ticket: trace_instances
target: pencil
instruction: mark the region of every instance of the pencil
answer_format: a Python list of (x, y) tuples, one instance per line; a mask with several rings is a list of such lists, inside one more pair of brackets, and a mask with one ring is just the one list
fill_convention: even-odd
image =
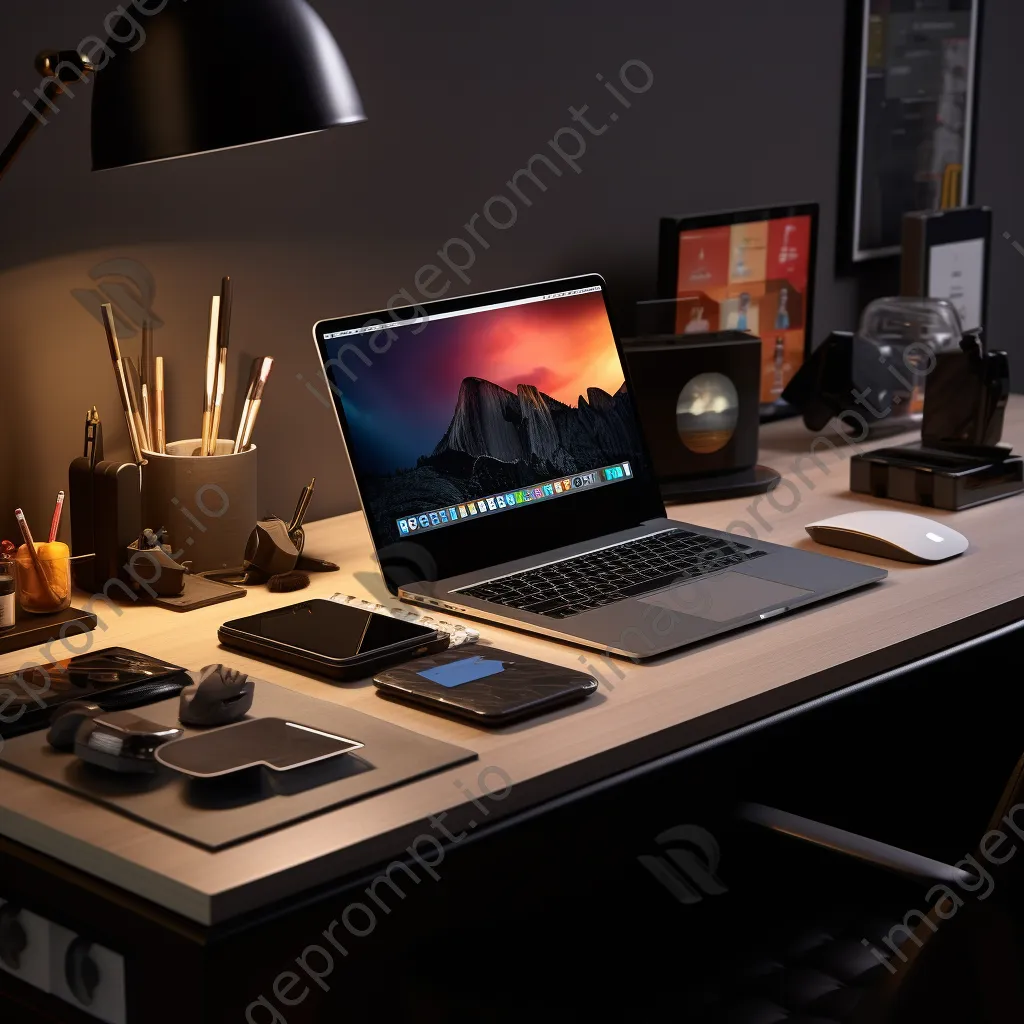
[[(142, 337), (140, 375), (141, 383), (152, 400), (155, 381), (155, 368), (153, 354), (153, 335), (152, 322), (147, 319), (142, 326)], [(150, 408), (145, 408), (144, 415), (147, 432), (152, 448), (155, 436), (155, 425), (152, 419)]]
[(156, 451), (161, 454), (166, 454), (165, 396), (164, 383), (164, 361), (162, 356), (157, 356), (155, 360), (154, 373), (154, 392), (153, 396), (154, 408), (154, 424)]
[(128, 386), (117, 338), (113, 309), (110, 303), (104, 303), (100, 308), (120, 399), (127, 423), (130, 442), (136, 463), (140, 465), (145, 463), (142, 453), (141, 439), (138, 434), (129, 396)]
[(144, 418), (143, 386), (141, 382), (139, 372), (132, 357), (124, 357), (122, 361), (125, 371), (131, 405), (141, 446), (146, 450), (153, 450)]
[(152, 424), (152, 418), (151, 403), (148, 386), (144, 380), (140, 385), (141, 397), (141, 407), (142, 418), (145, 426), (147, 438), (147, 448), (151, 451), (155, 449), (154, 432)]
[(232, 286), (230, 277), (225, 276), (222, 280), (217, 337), (218, 357), (210, 454), (214, 454), (219, 436), (224, 394), (226, 389), (227, 363), (230, 338), (230, 326), (232, 310)]
[(207, 355), (202, 432), (200, 455), (210, 455), (211, 441), (218, 361), (218, 341), (220, 302), (220, 295), (212, 298)]
[(248, 450), (255, 423), (259, 413), (267, 380), (273, 367), (274, 361), (272, 357), (263, 357), (260, 361), (261, 365), (259, 377), (256, 382), (251, 403), (249, 403), (249, 411), (243, 430), (241, 450)]
[(46, 583), (46, 579), (38, 552), (24, 513), (21, 508), (15, 508), (15, 516), (17, 521), (25, 544), (29, 553), (34, 568), (42, 582)]
[(54, 543), (57, 539), (62, 515), (62, 511), (65, 498), (65, 492), (61, 489), (57, 495), (55, 507), (51, 523), (48, 539), (49, 543)]

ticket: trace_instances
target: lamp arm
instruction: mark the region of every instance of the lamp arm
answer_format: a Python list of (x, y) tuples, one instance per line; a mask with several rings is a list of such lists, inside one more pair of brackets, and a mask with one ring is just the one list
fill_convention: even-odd
[(64, 84), (76, 80), (83, 83), (95, 69), (93, 64), (85, 57), (74, 51), (55, 51), (41, 53), (36, 59), (36, 71), (47, 77), (37, 101), (0, 155), (0, 180), (40, 125), (47, 123), (47, 114), (55, 111), (53, 100), (64, 91)]

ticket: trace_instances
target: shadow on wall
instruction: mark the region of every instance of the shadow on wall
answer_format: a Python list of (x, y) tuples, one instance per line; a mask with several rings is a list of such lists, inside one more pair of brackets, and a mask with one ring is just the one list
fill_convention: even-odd
[[(0, 341), (6, 380), (2, 402), (6, 435), (0, 460), (0, 536), (15, 536), (13, 508), (21, 504), (33, 523), (48, 521), (56, 491), (67, 486), (67, 464), (82, 453), (84, 420), (88, 408), (96, 404), (103, 420), (106, 458), (128, 458), (128, 439), (98, 312), (100, 303), (110, 300), (117, 310), (123, 353), (138, 358), (141, 319), (148, 311), (156, 319), (155, 351), (165, 357), (168, 439), (197, 437), (200, 429), (210, 300), (225, 273), (232, 275), (235, 293), (231, 355), (222, 434), (233, 434), (253, 357), (271, 354), (276, 362), (254, 438), (259, 450), (259, 512), (289, 516), (301, 487), (315, 474), (318, 483), (310, 520), (353, 510), (358, 505), (343, 446), (322, 383), (319, 401), (308, 388), (319, 372), (310, 330), (317, 319), (359, 311), (382, 276), (362, 249), (359, 269), (339, 265), (338, 252), (314, 241), (290, 246), (287, 260), (282, 260), (280, 247), (252, 244), (222, 250), (209, 246), (151, 246), (79, 253), (0, 273)], [(63, 537), (69, 540), (69, 517), (64, 516)]]

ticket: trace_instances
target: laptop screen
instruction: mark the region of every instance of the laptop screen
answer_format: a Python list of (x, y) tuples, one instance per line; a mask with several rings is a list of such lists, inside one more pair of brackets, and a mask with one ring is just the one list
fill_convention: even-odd
[[(599, 277), (588, 277), (399, 310), (392, 314), (321, 323), (317, 329), (320, 352), (337, 406), (366, 516), (378, 548), (410, 541), (437, 555), (481, 537), (521, 538), (506, 549), (529, 553), (555, 546), (539, 537), (524, 545), (520, 540), (552, 517), (576, 517), (592, 503), (574, 500), (605, 492), (593, 508), (629, 498), (630, 484), (647, 475), (645, 454)], [(480, 556), (481, 566), (503, 560), (491, 552)], [(458, 571), (472, 571), (474, 559), (462, 558)], [(595, 524), (608, 524), (607, 514), (600, 513)], [(558, 536), (574, 537), (573, 529), (561, 529)], [(540, 506), (551, 506), (546, 515), (535, 515)]]

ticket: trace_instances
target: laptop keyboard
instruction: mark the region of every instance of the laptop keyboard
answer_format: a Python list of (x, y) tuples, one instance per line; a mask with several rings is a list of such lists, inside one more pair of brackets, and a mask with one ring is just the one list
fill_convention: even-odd
[(559, 619), (711, 574), (756, 558), (766, 553), (738, 542), (715, 538), (680, 529), (673, 529), (494, 580), (458, 591), (475, 598), (515, 609)]

